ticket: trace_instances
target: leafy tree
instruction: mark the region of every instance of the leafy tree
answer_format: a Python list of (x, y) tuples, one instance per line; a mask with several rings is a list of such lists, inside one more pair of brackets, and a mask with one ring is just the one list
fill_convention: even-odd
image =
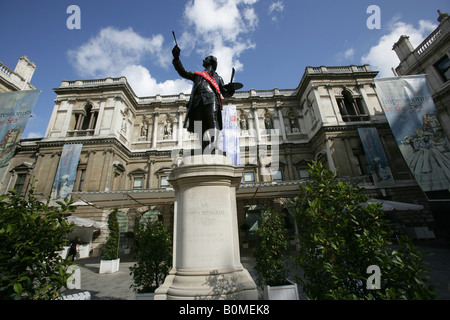
[(283, 218), (280, 214), (270, 209), (263, 213), (261, 223), (257, 231), (257, 245), (253, 251), (256, 262), (254, 269), (257, 275), (257, 279), (258, 285), (264, 285), (279, 286), (287, 284), (287, 271), (285, 258), (289, 248), (287, 236), (287, 230), (285, 227), (285, 222)]
[(59, 207), (49, 206), (49, 198), (45, 204), (37, 200), (34, 195), (34, 188), (31, 187), (27, 197), (20, 196), (14, 189), (6, 195), (0, 196), (0, 299), (28, 299), (32, 300), (43, 299), (54, 299), (58, 297), (61, 288), (65, 287), (70, 274), (67, 273), (67, 269), (71, 262), (58, 255), (57, 251), (62, 250), (66, 241), (66, 235), (72, 231), (73, 225), (66, 220), (67, 216), (75, 210), (71, 201), (57, 202)]
[(144, 223), (141, 223), (135, 237), (136, 243), (136, 251), (138, 255), (138, 260), (136, 264), (130, 268), (130, 274), (132, 275), (134, 282), (130, 287), (135, 291), (141, 293), (150, 293), (155, 291), (164, 281), (170, 270), (172, 263), (172, 245), (169, 230), (159, 221), (153, 221), (149, 220)]
[(105, 251), (104, 260), (113, 260), (118, 259), (119, 251), (119, 235), (120, 229), (119, 231), (118, 216), (118, 208), (116, 208), (108, 215), (108, 223), (109, 235), (105, 247)]
[[(362, 188), (352, 184), (339, 181), (333, 172), (325, 168), (321, 162), (313, 162), (309, 167), (310, 180), (306, 186), (300, 186), (300, 192), (295, 202), (298, 223), (303, 228), (300, 237), (300, 251), (295, 260), (304, 273), (298, 280), (303, 284), (304, 292), (312, 299), (426, 299), (435, 297), (433, 290), (426, 286), (427, 278), (421, 254), (408, 239), (404, 238), (398, 244), (400, 249), (394, 250), (390, 240), (391, 233), (388, 228), (388, 224), (380, 205), (376, 204), (367, 204), (367, 199)], [(366, 287), (368, 277), (367, 268), (372, 265), (380, 266), (381, 274), (381, 288), (371, 290)]]

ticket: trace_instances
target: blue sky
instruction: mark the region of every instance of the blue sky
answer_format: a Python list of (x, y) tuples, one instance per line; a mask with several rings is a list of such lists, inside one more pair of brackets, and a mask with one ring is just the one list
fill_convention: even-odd
[[(52, 89), (60, 86), (62, 80), (91, 79), (125, 75), (138, 96), (190, 92), (191, 83), (181, 79), (171, 65), (171, 50), (174, 44), (172, 30), (176, 33), (181, 50), (181, 59), (187, 70), (202, 70), (201, 61), (206, 55), (213, 54), (219, 58), (218, 73), (229, 82), (232, 66), (236, 68), (235, 80), (244, 84), (243, 90), (255, 89), (260, 90), (278, 88), (283, 89), (296, 88), (307, 66), (329, 66), (370, 64), (373, 70), (380, 71), (379, 77), (393, 76), (389, 69), (400, 63), (391, 47), (403, 33), (409, 36), (415, 47), (437, 26), (437, 9), (450, 13), (448, 1), (440, 0), (419, 1), (415, 0), (366, 1), (344, 0), (301, 1), (297, 0), (194, 0), (186, 1), (176, 0), (128, 1), (44, 0), (38, 1), (26, 0), (0, 1), (2, 40), (0, 61), (14, 70), (18, 57), (25, 55), (38, 66), (31, 83), (42, 92), (22, 137), (43, 137), (57, 96)], [(373, 14), (366, 11), (371, 4), (380, 7), (380, 29), (369, 29), (366, 22)], [(73, 14), (66, 11), (71, 4), (80, 7), (80, 29), (68, 29), (67, 21)]]

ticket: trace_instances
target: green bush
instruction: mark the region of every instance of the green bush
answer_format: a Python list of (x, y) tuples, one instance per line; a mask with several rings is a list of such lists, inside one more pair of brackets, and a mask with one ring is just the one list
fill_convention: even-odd
[(108, 215), (108, 223), (109, 235), (105, 247), (105, 251), (104, 260), (113, 260), (118, 259), (119, 253), (119, 227), (117, 215), (118, 215), (118, 209), (116, 208)]
[(71, 262), (59, 256), (57, 251), (62, 250), (67, 240), (66, 235), (72, 231), (73, 225), (68, 222), (66, 218), (74, 209), (71, 201), (57, 202), (61, 207), (50, 207), (48, 198), (47, 204), (42, 203), (35, 198), (32, 186), (26, 198), (17, 194), (15, 190), (6, 195), (0, 196), (0, 299), (27, 299), (31, 300), (44, 299), (54, 299), (58, 297), (61, 288), (66, 287), (67, 279), (71, 276), (66, 271)]
[(254, 269), (257, 275), (257, 282), (259, 286), (264, 285), (279, 286), (288, 284), (287, 279), (287, 271), (285, 258), (289, 247), (287, 236), (287, 230), (285, 227), (285, 222), (283, 218), (280, 214), (269, 209), (269, 210), (263, 213), (262, 216), (261, 223), (257, 231), (257, 245), (253, 251), (256, 262)]
[(138, 260), (136, 264), (130, 268), (130, 274), (132, 275), (134, 282), (130, 287), (136, 292), (141, 293), (150, 293), (155, 291), (164, 281), (170, 270), (172, 263), (172, 247), (169, 230), (159, 221), (151, 221), (149, 220), (145, 223), (141, 223), (135, 237), (136, 245), (136, 252), (138, 256)]
[[(337, 180), (334, 173), (324, 167), (321, 162), (314, 162), (309, 169), (310, 180), (306, 186), (300, 186), (300, 192), (295, 202), (298, 223), (302, 228), (299, 241), (300, 251), (295, 261), (305, 274), (297, 279), (302, 283), (305, 293), (312, 299), (427, 299), (435, 297), (432, 289), (426, 286), (427, 275), (423, 274), (426, 270), (420, 253), (408, 239), (402, 239), (399, 243), (400, 249), (394, 251), (390, 238), (391, 234), (380, 205), (376, 204), (362, 205), (368, 201), (363, 189), (355, 185)], [(365, 286), (369, 275), (366, 269), (373, 264), (381, 269), (381, 288), (372, 291)]]

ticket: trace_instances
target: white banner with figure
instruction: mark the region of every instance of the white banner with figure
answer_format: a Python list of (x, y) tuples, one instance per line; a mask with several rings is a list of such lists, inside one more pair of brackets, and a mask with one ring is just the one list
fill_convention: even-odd
[(358, 128), (358, 132), (360, 136), (362, 142), (366, 157), (375, 185), (380, 188), (386, 188), (395, 186), (395, 182), (385, 153), (380, 139), (376, 128), (371, 127), (367, 128)]
[(77, 174), (77, 170), (81, 152), (83, 144), (65, 144), (63, 148), (61, 156), (55, 178), (52, 190), (52, 199), (56, 201), (60, 201), (69, 196), (69, 195), (73, 190)]
[(27, 91), (8, 92), (0, 93), (0, 168), (7, 166), (14, 154), (15, 150), (27, 123), (30, 118), (35, 105), (42, 90), (25, 90)]
[(436, 109), (424, 74), (400, 77), (375, 79), (376, 90), (388, 121), (401, 152), (413, 175), (424, 192), (450, 189), (450, 147), (438, 118)]

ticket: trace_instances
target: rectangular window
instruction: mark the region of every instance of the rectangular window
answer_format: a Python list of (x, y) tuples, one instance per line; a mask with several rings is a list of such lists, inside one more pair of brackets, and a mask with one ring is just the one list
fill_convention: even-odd
[(18, 194), (22, 193), (25, 182), (27, 175), (26, 173), (20, 173), (22, 174), (18, 174), (14, 187)]
[(254, 172), (245, 172), (244, 175), (244, 182), (247, 183), (254, 183), (255, 181), (255, 179)]
[(299, 171), (300, 179), (305, 179), (309, 178), (309, 175), (306, 169), (300, 169)]
[(272, 173), (273, 181), (281, 181), (283, 180), (282, 176), (282, 172), (279, 170), (277, 171), (273, 171)]
[(133, 189), (142, 189), (143, 185), (143, 178), (139, 177), (135, 177), (134, 180), (133, 185)]
[(443, 81), (446, 82), (450, 79), (450, 58), (449, 60), (448, 56), (445, 56), (434, 65), (435, 68), (440, 75)]
[(170, 187), (170, 183), (168, 181), (166, 176), (161, 176), (161, 184), (160, 182), (161, 188), (165, 188)]
[(84, 169), (82, 170), (80, 170), (80, 179), (78, 187), (78, 191), (82, 191), (82, 190), (84, 183), (86, 170)]

